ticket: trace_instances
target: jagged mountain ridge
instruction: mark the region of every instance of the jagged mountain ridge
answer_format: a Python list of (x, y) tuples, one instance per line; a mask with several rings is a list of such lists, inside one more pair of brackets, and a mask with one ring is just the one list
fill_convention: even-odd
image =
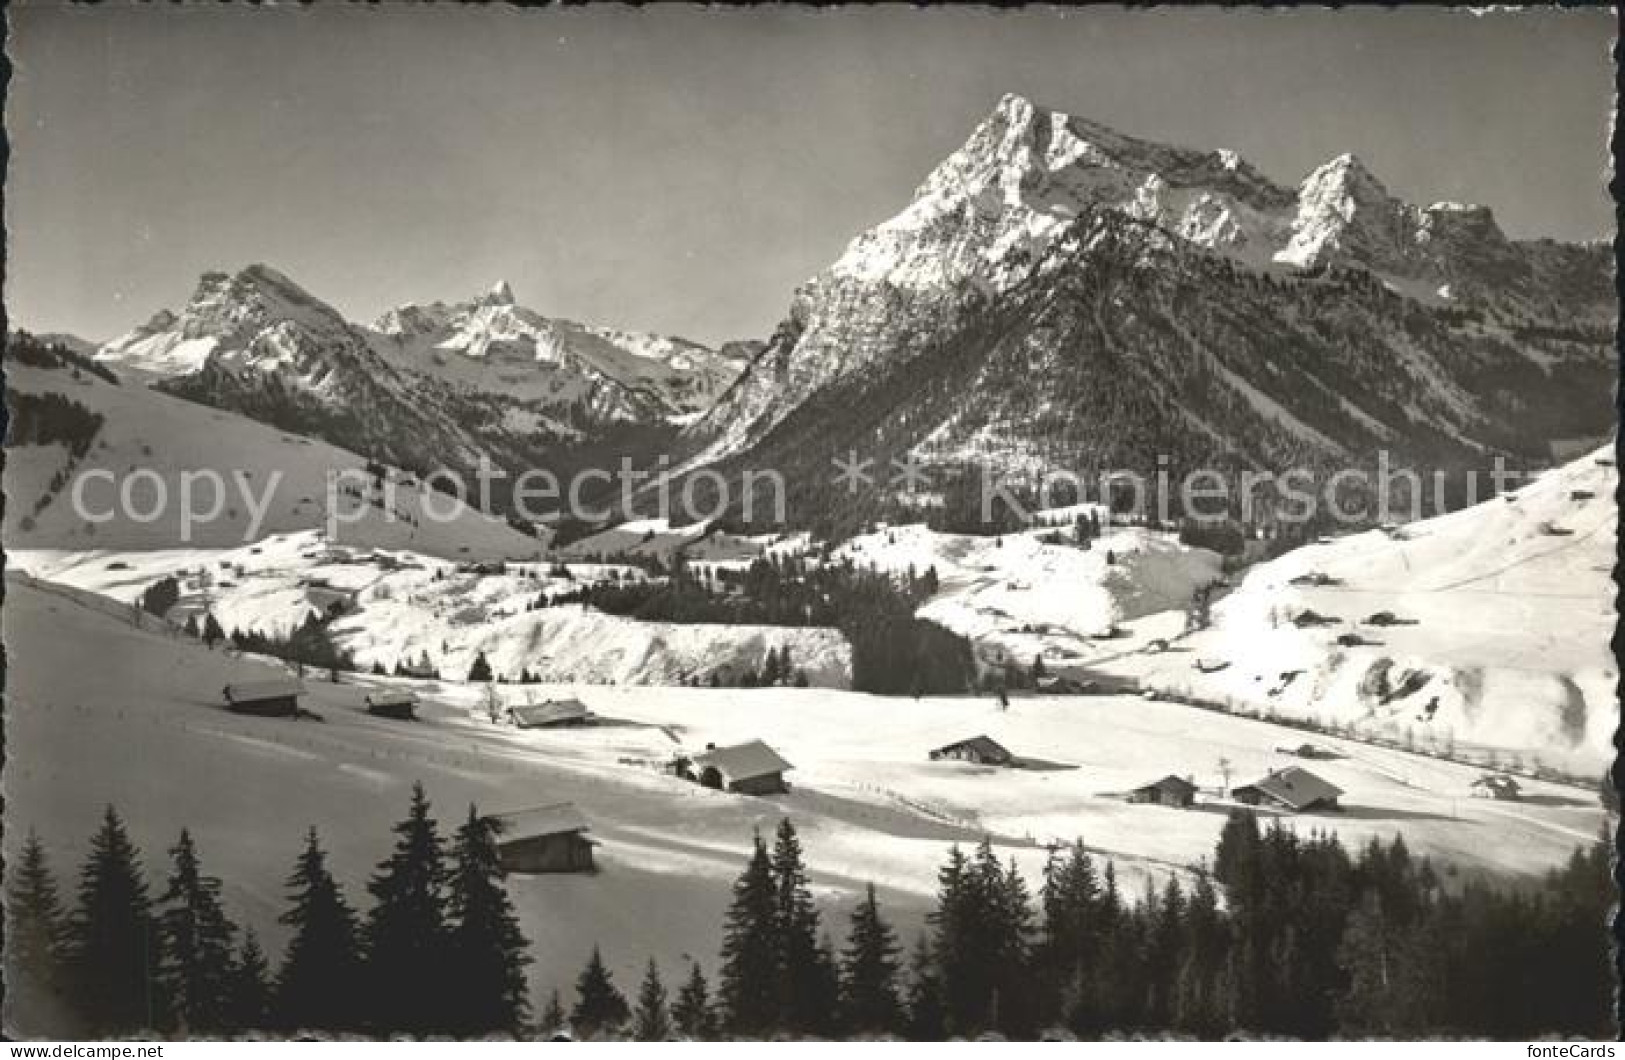
[(470, 302), (401, 306), (370, 327), (357, 325), (274, 269), (258, 263), (233, 274), (208, 272), (181, 313), (159, 311), (149, 322), (100, 347), (97, 358), (148, 379), (167, 392), (241, 413), (409, 468), (473, 468), (482, 455), (508, 467), (535, 464), (542, 452), (593, 444), (624, 431), (666, 433), (707, 406), (746, 361), (739, 350), (714, 351), (686, 340), (593, 327), (543, 316), (517, 304), (506, 282)]
[[(701, 451), (689, 466), (767, 464), (785, 454), (818, 463), (841, 451), (821, 438), (888, 436), (925, 459), (957, 464), (975, 452), (996, 464), (1103, 458), (1101, 432), (1073, 425), (1100, 415), (1127, 422), (1118, 438), (1173, 441), (1193, 431), (1209, 438), (1197, 448), (1260, 464), (1290, 450), (1331, 462), (1383, 439), (1405, 463), (1456, 460), (1490, 449), (1538, 456), (1553, 437), (1607, 430), (1611, 420), (1613, 291), (1607, 247), (1508, 240), (1486, 208), (1442, 203), (1421, 209), (1396, 200), (1358, 160), (1345, 155), (1313, 171), (1295, 191), (1273, 183), (1230, 151), (1203, 152), (1149, 143), (1007, 95), (961, 148), (932, 171), (901, 214), (856, 237), (836, 262), (796, 292), (788, 317), (748, 370), (689, 434)], [(1096, 266), (1136, 278), (1087, 315), (1069, 311), (1069, 300)], [(863, 431), (835, 421), (855, 404), (878, 409)], [(1136, 359), (1134, 345), (1149, 328), (1170, 350)], [(1002, 358), (1025, 347), (1031, 356), (1021, 372), (1001, 373)], [(1235, 408), (1230, 428), (1191, 424)], [(1349, 371), (1365, 381), (1361, 392), (1339, 393)], [(1205, 381), (1200, 391), (1176, 383), (1194, 373)], [(1121, 399), (1109, 409), (1090, 397), (1108, 393)], [(1238, 326), (1253, 336), (1238, 346), (1229, 332)], [(1258, 288), (1229, 306), (1238, 284)], [(949, 399), (933, 404), (929, 395), (945, 386)], [(1258, 443), (1285, 434), (1291, 446)], [(1132, 376), (1140, 390), (1114, 385)]]

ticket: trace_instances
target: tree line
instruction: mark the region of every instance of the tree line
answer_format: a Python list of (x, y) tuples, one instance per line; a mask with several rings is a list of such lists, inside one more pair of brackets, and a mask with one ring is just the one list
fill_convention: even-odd
[(1035, 889), (984, 840), (969, 852), (954, 845), (938, 872), (936, 903), (907, 956), (871, 885), (848, 911), (839, 947), (812, 896), (801, 838), (785, 818), (769, 843), (759, 833), (733, 887), (720, 938), (715, 987), (692, 960), (674, 997), (652, 959), (630, 1001), (595, 947), (576, 981), (569, 1006), (556, 990), (532, 1020), (524, 973), (529, 951), (505, 892), (491, 824), (473, 811), (448, 845), (441, 839), (420, 786), (368, 888), (374, 905), (363, 919), (344, 898), (313, 829), (287, 883), (291, 941), (275, 975), (253, 934), (234, 928), (188, 834), (183, 831), (164, 893), (151, 901), (123, 824), (110, 808), (81, 872), (75, 908), (64, 912), (37, 838), (25, 843), (7, 895), (8, 928), (18, 969), (67, 1000), (94, 1032), (113, 1035), (144, 1027), (193, 1035), (247, 1029), (473, 1034), (493, 1032), (635, 1038), (894, 1037), (929, 1041), (994, 1034), (1011, 1038), (1170, 1035), (1207, 1039), (1243, 1034), (1305, 1037), (1456, 1035), (1520, 1040), (1548, 1034), (1612, 1035), (1612, 959), (1604, 929), (1613, 898), (1608, 843), (1592, 843), (1538, 881), (1495, 885), (1414, 858), (1400, 837), (1351, 852), (1332, 834), (1298, 832), (1242, 809), (1231, 813), (1208, 863), (1128, 898), (1110, 861), (1097, 862), (1081, 841), (1052, 848)]
[(156, 898), (122, 818), (110, 805), (95, 835), (71, 896), (62, 895), (37, 835), (30, 832), (8, 882), (6, 912), (12, 969), (41, 1011), (57, 1013), (67, 1024), (60, 1030), (112, 1038), (145, 1031), (187, 1037), (232, 1035), (246, 1031), (479, 1035), (521, 1031), (528, 1025), (527, 944), (505, 890), (494, 823), (474, 809), (448, 839), (441, 834), (421, 785), (414, 787), (407, 816), (394, 827), (395, 845), (366, 885), (372, 902), (364, 916), (351, 904), (331, 871), (317, 832), (312, 827), (286, 881), (286, 905), (279, 919), (291, 936), (276, 969), (252, 929), (240, 930), (224, 909), (221, 880), (205, 871), (197, 844), (184, 828), (170, 852), (170, 872)]
[[(649, 621), (769, 625), (836, 628), (845, 636), (852, 649), (853, 689), (880, 694), (951, 694), (966, 691), (974, 684), (975, 668), (970, 642), (935, 623), (915, 617), (915, 611), (939, 590), (935, 568), (893, 574), (854, 564), (849, 558), (836, 562), (810, 563), (805, 557), (759, 557), (741, 573), (718, 568), (694, 570), (679, 556), (674, 556), (664, 581), (601, 582), (538, 600), (539, 606), (579, 603), (609, 614)], [(770, 672), (764, 677), (771, 685), (787, 676)]]

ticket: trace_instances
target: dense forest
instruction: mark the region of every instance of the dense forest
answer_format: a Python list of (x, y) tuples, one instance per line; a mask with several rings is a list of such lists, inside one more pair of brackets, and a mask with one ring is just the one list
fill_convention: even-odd
[(1608, 843), (1599, 839), (1541, 880), (1497, 883), (1459, 878), (1409, 854), (1401, 837), (1349, 851), (1334, 836), (1296, 831), (1238, 810), (1226, 822), (1212, 859), (1133, 899), (1120, 892), (1115, 868), (1079, 843), (1052, 850), (1035, 889), (985, 841), (969, 852), (953, 846), (938, 872), (936, 905), (907, 955), (872, 886), (847, 910), (840, 947), (812, 896), (802, 842), (787, 818), (769, 842), (757, 834), (723, 921), (714, 988), (692, 961), (674, 998), (652, 959), (630, 1002), (595, 948), (586, 961), (568, 1008), (556, 990), (540, 1013), (531, 1013), (525, 969), (532, 958), (503, 884), (493, 825), (473, 808), (449, 840), (442, 835), (420, 786), (367, 888), (372, 904), (362, 915), (341, 891), (314, 828), (293, 862), (282, 919), (292, 936), (276, 968), (253, 933), (234, 926), (191, 835), (181, 831), (165, 886), (155, 898), (120, 817), (109, 807), (67, 901), (33, 834), (9, 868), (6, 908), (12, 987), (34, 1012), (55, 1013), (63, 1031), (122, 1037), (145, 1030), (191, 1036), (259, 1031), (664, 1038), (815, 1037), (1056, 1037), (1288, 1035), (1304, 1037), (1449, 1035), (1521, 1040), (1549, 1034), (1612, 1038), (1613, 973), (1606, 923), (1613, 900)]

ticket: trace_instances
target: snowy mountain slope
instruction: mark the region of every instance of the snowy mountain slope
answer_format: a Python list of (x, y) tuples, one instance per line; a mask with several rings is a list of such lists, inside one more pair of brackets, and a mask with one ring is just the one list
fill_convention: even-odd
[[(1121, 665), (1155, 686), (1328, 724), (1428, 747), (1453, 746), (1589, 776), (1612, 759), (1617, 669), (1609, 648), (1616, 617), (1612, 604), (1617, 512), (1613, 500), (1618, 480), (1610, 447), (1538, 477), (1502, 498), (1393, 530), (1361, 533), (1297, 550), (1250, 571), (1239, 587), (1216, 607), (1214, 628), (1186, 640), (1187, 655), (1123, 660)], [(1191, 667), (1196, 658), (1229, 665), (1208, 675)], [(1325, 626), (1298, 626), (1308, 612), (1327, 618)], [(1362, 643), (1338, 644), (1351, 635)]]
[(796, 292), (788, 316), (764, 351), (689, 435), (701, 449), (690, 466), (728, 461), (778, 467), (800, 455), (820, 466), (848, 440), (873, 439), (950, 467), (978, 459), (1054, 469), (1114, 446), (1136, 461), (1157, 450), (1280, 467), (1385, 443), (1406, 462), (1459, 464), (1484, 447), (1544, 455), (1552, 438), (1586, 433), (1611, 420), (1611, 321), (1616, 313), (1605, 247), (1506, 241), (1486, 209), (1440, 204), (1422, 210), (1396, 201), (1350, 156), (1322, 167), (1296, 191), (1273, 184), (1231, 152), (1203, 152), (1151, 144), (1011, 96), (925, 181), (902, 213), (854, 239), (839, 260)]
[[(428, 695), (416, 724), (370, 717), (360, 707), (368, 689), (397, 682), (362, 678), (340, 685), (307, 679), (304, 704), (324, 720), (295, 722), (231, 715), (216, 705), (223, 684), (268, 676), (269, 666), (129, 624), (121, 612), (12, 574), (7, 577), (8, 707), (7, 842), (37, 828), (59, 873), (70, 872), (107, 803), (120, 808), (152, 874), (182, 826), (190, 829), (235, 918), (256, 928), (274, 953), (285, 943), (283, 881), (307, 828), (316, 825), (349, 897), (358, 900), (417, 779), (423, 782), (444, 827), (473, 803), (488, 813), (571, 799), (583, 809), (599, 842), (595, 875), (510, 877), (507, 885), (534, 949), (529, 981), (536, 1004), (568, 984), (595, 943), (622, 982), (632, 982), (652, 955), (671, 979), (690, 954), (712, 974), (729, 885), (743, 864), (752, 833), (789, 814), (803, 834), (815, 894), (829, 917), (842, 918), (870, 879), (905, 938), (921, 926), (947, 846), (991, 836), (1001, 857), (1014, 857), (1033, 884), (1051, 841), (1079, 836), (1116, 862), (1122, 893), (1131, 896), (1210, 855), (1224, 815), (1127, 804), (1114, 793), (1167, 772), (1192, 773), (1214, 803), (1219, 756), (1229, 758), (1238, 782), (1283, 761), (1271, 748), (1293, 734), (1262, 723), (1164, 704), (1105, 697), (1077, 700), (1016, 699), (1007, 712), (985, 699), (888, 700), (832, 690), (726, 690), (541, 687), (538, 695), (577, 695), (610, 723), (587, 729), (527, 733), (483, 721), (476, 691), (417, 686)], [(1465, 797), (1473, 769), (1332, 740), (1344, 756), (1314, 769), (1347, 791), (1345, 814), (1301, 819), (1297, 826), (1335, 830), (1351, 845), (1402, 831), (1413, 854), (1459, 869), (1535, 873), (1559, 864), (1601, 824), (1594, 793), (1531, 781), (1527, 803), (1507, 807)], [(762, 800), (717, 793), (660, 774), (658, 767), (676, 751), (755, 737), (765, 738), (796, 766), (791, 794)], [(998, 771), (925, 759), (929, 749), (979, 731), (1061, 768)], [(626, 917), (626, 909), (655, 909), (660, 917)]]
[[(339, 496), (339, 545), (413, 548), (432, 555), (480, 559), (533, 556), (541, 543), (442, 494), (429, 498), (425, 488), (397, 472), (390, 472), (388, 493), (363, 470), (367, 462), (355, 454), (218, 409), (209, 408), (126, 381), (114, 385), (89, 374), (11, 364), (6, 383), (12, 394), (64, 395), (104, 420), (83, 459), (73, 463), (63, 445), (8, 445), (3, 483), (8, 499), (4, 531), (8, 548), (143, 550), (181, 546), (182, 480), (202, 470), (214, 470), (228, 485), (215, 518), (193, 520), (190, 531), (193, 547), (236, 547), (260, 535), (321, 527), (326, 521), (329, 474), (341, 474), (363, 497)], [(110, 521), (92, 523), (73, 510), (72, 483), (83, 476), (87, 514), (114, 513)], [(217, 506), (212, 487), (198, 481), (190, 510), (202, 516)], [(426, 499), (449, 519), (431, 519), (422, 511)], [(118, 491), (128, 479), (131, 505), (120, 503)]]

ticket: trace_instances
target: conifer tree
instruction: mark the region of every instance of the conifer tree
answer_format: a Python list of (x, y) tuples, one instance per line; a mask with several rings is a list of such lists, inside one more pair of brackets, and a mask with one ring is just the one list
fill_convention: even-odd
[(589, 961), (578, 978), (576, 986), (577, 999), (571, 1014), (571, 1024), (576, 1035), (586, 1038), (612, 1035), (630, 1019), (630, 1011), (625, 997), (615, 985), (611, 974), (603, 962), (599, 947), (594, 947)]
[(754, 1035), (772, 1032), (779, 1016), (778, 961), (779, 949), (776, 929), (777, 893), (772, 865), (765, 843), (759, 834), (754, 837), (753, 853), (747, 867), (734, 884), (732, 903), (726, 917), (718, 993), (727, 1028), (738, 1035)]
[(771, 860), (775, 891), (774, 935), (777, 945), (777, 981), (780, 993), (778, 1007), (780, 1028), (795, 1033), (826, 1033), (829, 1028), (829, 1016), (837, 1001), (837, 978), (830, 953), (819, 945), (820, 916), (811, 896), (801, 845), (792, 823), (785, 817), (778, 826)]
[(660, 1042), (669, 1040), (672, 1035), (672, 1023), (668, 1005), (667, 992), (662, 982), (655, 962), (651, 958), (640, 988), (638, 1001), (632, 1017), (634, 1040), (648, 1042)]
[(672, 1010), (672, 1017), (677, 1029), (684, 1037), (699, 1041), (708, 1040), (716, 1035), (716, 1023), (709, 996), (708, 985), (699, 965), (696, 961), (691, 966), (691, 973), (681, 989)]
[(454, 839), (447, 891), (448, 902), (451, 1009), (456, 1032), (467, 1036), (501, 1030), (515, 1033), (523, 1024), (529, 1009), (524, 968), (531, 960), (513, 905), (502, 885), (504, 874), (498, 855), (494, 825), (471, 805), (467, 821), (459, 828)]
[(158, 983), (168, 1017), (181, 1034), (214, 1033), (228, 1026), (230, 979), (234, 961), (235, 926), (228, 919), (220, 903), (221, 880), (204, 874), (190, 832), (184, 828), (171, 854), (173, 865), (166, 889), (157, 904), (161, 951)]
[(307, 834), (306, 843), (286, 884), (290, 892), (289, 907), (278, 919), (293, 930), (274, 990), (274, 1014), (282, 1028), (339, 1031), (354, 1029), (359, 1023), (357, 1011), (361, 966), (356, 916), (326, 865), (326, 856), (314, 827)]
[(76, 907), (68, 925), (67, 971), (74, 995), (95, 1035), (107, 1036), (156, 1026), (158, 1013), (155, 987), (160, 943), (151, 912), (149, 892), (139, 866), (139, 855), (115, 809), (108, 806), (100, 829), (92, 838), (90, 852), (79, 878)]
[(63, 912), (57, 884), (46, 860), (43, 844), (32, 828), (27, 834), (7, 887), (5, 906), (6, 931), (4, 939), (11, 966), (18, 974), (43, 991), (54, 994), (61, 989), (64, 936)]
[(946, 1035), (946, 1017), (942, 988), (928, 934), (920, 933), (910, 963), (910, 981), (907, 1005), (907, 1037), (914, 1041), (941, 1041)]
[(446, 1031), (451, 1021), (447, 997), (439, 982), (446, 969), (448, 955), (444, 903), (444, 846), (422, 785), (414, 784), (407, 817), (393, 827), (397, 838), (395, 850), (381, 863), (367, 887), (374, 900), (363, 933), (372, 1021), (380, 1031), (426, 1034)]
[(239, 1030), (261, 1030), (269, 1027), (272, 990), (269, 964), (255, 932), (250, 928), (245, 930), (243, 942), (238, 951), (229, 976), (227, 992), (227, 1026)]
[(867, 886), (865, 897), (852, 912), (849, 937), (842, 961), (842, 1012), (844, 1028), (851, 1033), (882, 1034), (898, 1031), (903, 1020), (898, 988), (900, 950), (894, 932), (881, 915), (873, 883)]
[(550, 1037), (568, 1031), (568, 1017), (563, 1008), (560, 993), (556, 989), (551, 992), (547, 1003), (538, 1022), (538, 1029), (544, 1035)]
[(484, 652), (479, 651), (470, 669), (467, 680), (471, 683), (481, 683), (493, 681), (493, 672)]
[(203, 640), (212, 649), (214, 645), (225, 638), (225, 633), (218, 621), (212, 613), (208, 613), (205, 617), (202, 634)]

